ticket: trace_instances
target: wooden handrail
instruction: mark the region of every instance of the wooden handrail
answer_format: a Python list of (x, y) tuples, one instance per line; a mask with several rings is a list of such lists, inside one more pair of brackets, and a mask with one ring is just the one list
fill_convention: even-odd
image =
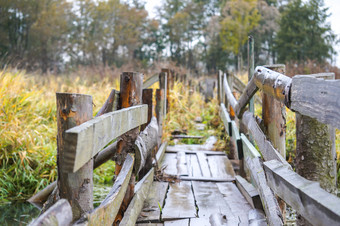
[(143, 82), (143, 87), (141, 88), (145, 89), (148, 88), (154, 84), (155, 83), (159, 81), (159, 76), (160, 75), (156, 74), (152, 76), (147, 79), (147, 80)]

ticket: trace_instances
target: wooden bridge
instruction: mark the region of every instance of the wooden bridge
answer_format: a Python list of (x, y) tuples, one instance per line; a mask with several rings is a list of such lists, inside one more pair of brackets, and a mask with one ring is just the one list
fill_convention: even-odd
[[(202, 145), (181, 145), (169, 146), (161, 141), (163, 120), (167, 118), (169, 90), (176, 79), (175, 73), (167, 69), (143, 82), (142, 74), (136, 73), (122, 73), (121, 78), (120, 92), (113, 90), (96, 117), (92, 119), (92, 96), (63, 93), (57, 93), (58, 135), (58, 182), (53, 183), (30, 199), (34, 203), (44, 203), (43, 212), (31, 225), (215, 225), (284, 225), (285, 204), (290, 205), (305, 220), (315, 225), (338, 225), (340, 221), (340, 199), (320, 187), (318, 182), (308, 180), (296, 173), (286, 161), (285, 154), (284, 130), (285, 126), (281, 113), (286, 106), (306, 117), (312, 117), (322, 125), (329, 124), (340, 129), (340, 81), (332, 80), (333, 74), (324, 74), (289, 77), (275, 71), (283, 68), (279, 66), (256, 67), (248, 84), (241, 89), (234, 77), (220, 72), (217, 77), (217, 93), (220, 104), (220, 115), (230, 139), (231, 151), (228, 156), (222, 152), (212, 151), (215, 138), (211, 137)], [(98, 207), (93, 210), (93, 169), (113, 157), (116, 163), (116, 180), (110, 192)], [(263, 133), (263, 122), (254, 116), (253, 97), (258, 90), (262, 90), (265, 96), (262, 101), (263, 111), (268, 114), (263, 119), (265, 128)], [(324, 155), (335, 161), (334, 150), (326, 147), (332, 142), (326, 142), (318, 146), (324, 148)], [(155, 83), (159, 83), (160, 88), (156, 90), (154, 99), (152, 89), (146, 89)], [(237, 101), (232, 91), (235, 86), (242, 92)], [(320, 127), (317, 131), (312, 131), (308, 139), (313, 139), (312, 133), (320, 133)], [(308, 153), (304, 152), (305, 158), (309, 158)]]

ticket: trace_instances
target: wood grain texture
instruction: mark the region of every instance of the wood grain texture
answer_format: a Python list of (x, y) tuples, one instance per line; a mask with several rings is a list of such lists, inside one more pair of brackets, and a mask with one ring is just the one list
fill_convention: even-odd
[(135, 193), (133, 198), (124, 214), (124, 216), (121, 222), (119, 223), (122, 225), (135, 225), (135, 224), (140, 213), (143, 207), (144, 200), (147, 198), (151, 184), (152, 184), (154, 175), (154, 169), (151, 169), (147, 175), (140, 181), (136, 184), (135, 189)]
[(134, 159), (132, 155), (128, 154), (121, 170), (112, 188), (107, 196), (99, 206), (90, 213), (86, 215), (87, 225), (111, 225), (115, 219), (118, 212), (128, 187), (128, 183), (129, 183), (133, 168), (134, 163)]
[(159, 81), (159, 76), (160, 75), (156, 74), (152, 76), (147, 79), (145, 79), (147, 80), (143, 82), (143, 89), (149, 88), (151, 86), (155, 83)]
[(223, 85), (224, 91), (227, 96), (228, 100), (228, 102), (231, 106), (234, 110), (235, 109), (237, 102), (237, 101), (232, 93), (231, 89), (230, 88), (225, 74), (223, 80)]
[(261, 198), (264, 209), (265, 212), (267, 217), (268, 223), (270, 226), (274, 226), (283, 225), (283, 221), (279, 206), (275, 197), (271, 189), (268, 187), (266, 178), (263, 167), (261, 165), (259, 158), (255, 158), (251, 159), (246, 157), (246, 161), (250, 169), (251, 175), (252, 178), (258, 191)]
[(231, 120), (226, 108), (224, 104), (225, 103), (221, 103), (220, 108), (220, 116), (224, 125), (225, 129), (229, 136), (231, 135)]
[(90, 159), (95, 155), (108, 143), (119, 136), (140, 125), (145, 123), (147, 120), (147, 105), (140, 105), (123, 109), (103, 115), (66, 131), (65, 136), (65, 144), (66, 148), (65, 163), (68, 167), (63, 170), (66, 172), (75, 172)]
[(238, 118), (242, 118), (242, 116), (245, 110), (251, 99), (255, 94), (258, 90), (258, 88), (255, 83), (254, 81), (254, 77), (253, 76), (242, 93), (235, 107), (235, 111), (236, 115)]
[(310, 181), (304, 178), (277, 161), (273, 160), (264, 163), (264, 167), (268, 180), (268, 184), (273, 190), (273, 191), (307, 220), (311, 223), (317, 225), (338, 225), (340, 221), (340, 199), (336, 196), (327, 192), (321, 188), (320, 189), (319, 183)]
[(152, 183), (152, 184), (147, 197), (145, 201), (144, 202), (143, 207), (139, 216), (137, 222), (141, 223), (146, 222), (153, 222), (160, 221), (161, 217), (161, 209), (164, 205), (166, 195), (168, 188), (168, 182), (158, 182), (156, 181)]
[(187, 159), (188, 171), (189, 177), (202, 177), (202, 173), (201, 168), (199, 164), (197, 155), (195, 154), (189, 154), (188, 156), (187, 154)]
[(194, 150), (187, 150), (182, 147), (178, 147), (178, 145), (174, 146), (168, 146), (166, 149), (166, 153), (173, 153), (182, 152), (182, 151), (186, 153), (187, 154), (192, 155), (196, 155), (197, 153), (201, 153), (207, 155), (227, 155), (224, 152), (220, 151), (205, 151), (200, 149), (200, 147), (198, 147), (196, 151)]
[(163, 160), (167, 146), (167, 142), (164, 142), (159, 148), (156, 154), (156, 159), (155, 159), (157, 163), (159, 163)]
[(210, 170), (211, 171), (212, 179), (215, 178), (222, 178), (232, 180), (234, 180), (235, 176), (235, 174), (231, 163), (229, 159), (225, 156), (207, 156)]
[(95, 117), (97, 117), (106, 113), (113, 112), (111, 111), (117, 110), (113, 108), (116, 106), (117, 106), (118, 99), (120, 94), (119, 95), (119, 91), (112, 89), (109, 96), (103, 105), (97, 113)]
[(141, 126), (140, 130), (143, 131), (149, 123), (150, 123), (153, 116), (153, 89), (143, 89), (142, 94), (142, 103), (148, 105), (148, 115), (147, 122)]
[(177, 165), (177, 157), (176, 159), (177, 154), (173, 153), (166, 153), (161, 163), (161, 169), (164, 169), (164, 173), (170, 175), (177, 175), (178, 173), (176, 163)]
[(188, 176), (188, 172), (186, 156), (185, 152), (181, 151), (183, 152), (177, 152), (176, 158), (177, 160), (176, 166), (177, 168), (177, 174), (180, 176)]
[(199, 152), (197, 152), (197, 156), (199, 165), (201, 170), (200, 170), (202, 174), (202, 177), (206, 177), (208, 178), (212, 176), (210, 170), (207, 160), (207, 156), (203, 153)]
[(169, 190), (165, 201), (165, 205), (162, 211), (162, 221), (184, 218), (193, 218), (197, 215), (194, 197), (192, 190), (190, 181), (183, 181), (179, 183), (169, 184)]
[(28, 225), (33, 226), (53, 226), (66, 225), (70, 225), (72, 221), (72, 211), (71, 207), (69, 203), (66, 199), (61, 199), (52, 206), (44, 213), (37, 218), (31, 223)]
[(326, 124), (330, 124), (340, 130), (340, 80), (325, 80), (320, 78), (316, 78), (312, 76), (304, 75), (300, 75), (298, 76), (294, 76), (292, 80), (290, 109), (291, 109), (309, 117), (315, 118), (319, 121)]
[(238, 175), (234, 178), (236, 178), (236, 185), (244, 197), (253, 208), (259, 209), (263, 210), (263, 208), (259, 194), (255, 187), (247, 181), (242, 177)]

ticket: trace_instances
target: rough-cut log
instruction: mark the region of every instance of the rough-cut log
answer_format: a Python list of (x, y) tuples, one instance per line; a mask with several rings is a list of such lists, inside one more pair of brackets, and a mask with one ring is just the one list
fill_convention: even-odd
[(149, 88), (151, 86), (155, 83), (159, 81), (159, 76), (160, 75), (156, 74), (150, 77), (145, 81), (143, 83), (143, 87), (141, 88), (145, 89)]
[(223, 85), (224, 91), (227, 96), (228, 100), (228, 102), (231, 106), (234, 110), (235, 109), (237, 102), (230, 88), (227, 80), (226, 75), (224, 75), (223, 81)]
[(242, 94), (237, 103), (235, 107), (235, 111), (236, 115), (238, 118), (242, 118), (242, 116), (247, 106), (247, 105), (258, 90), (258, 88), (254, 82), (254, 77), (252, 77)]
[(140, 213), (143, 207), (144, 200), (147, 198), (151, 184), (152, 184), (154, 175), (154, 169), (151, 169), (147, 175), (140, 181), (139, 181), (135, 187), (135, 194), (128, 207), (124, 214), (124, 216), (120, 224), (121, 225), (135, 225), (135, 224)]
[(135, 143), (135, 153), (136, 157), (135, 164), (135, 173), (137, 174), (145, 165), (148, 158), (151, 159), (151, 155), (152, 151), (157, 145), (158, 130), (157, 119), (153, 117), (149, 125), (138, 135), (136, 140)]
[(290, 109), (298, 112), (304, 115), (314, 118), (323, 123), (332, 125), (339, 129), (340, 129), (340, 80), (326, 80), (312, 76), (304, 75), (294, 76), (292, 80), (291, 95), (291, 100)]
[(98, 167), (110, 159), (112, 159), (114, 157), (117, 150), (117, 142), (114, 142), (106, 147), (101, 151), (94, 157), (94, 169)]
[(231, 120), (226, 108), (224, 104), (225, 103), (221, 103), (220, 108), (220, 116), (224, 125), (225, 129), (227, 132), (230, 137), (231, 135)]
[[(82, 224), (89, 225), (112, 225), (113, 221), (114, 221), (126, 193), (133, 169), (134, 159), (130, 154), (128, 154), (121, 170), (112, 188), (107, 196), (99, 206), (91, 212), (85, 216), (87, 221)], [(85, 219), (82, 219), (78, 222), (83, 222)]]
[(338, 225), (340, 221), (340, 199), (336, 196), (327, 192), (321, 188), (320, 189), (319, 183), (310, 181), (304, 178), (277, 161), (274, 160), (264, 163), (264, 167), (268, 180), (268, 184), (274, 192), (306, 219), (314, 225)]
[(108, 113), (114, 111), (114, 108), (117, 103), (117, 102), (119, 98), (119, 92), (117, 90), (113, 89), (112, 90), (109, 96), (102, 107), (101, 108), (96, 115), (96, 117), (97, 117), (106, 113)]
[(273, 146), (270, 141), (269, 141), (261, 130), (256, 121), (253, 114), (247, 111), (243, 114), (243, 116), (242, 121), (248, 129), (254, 138), (264, 158), (266, 162), (267, 161), (275, 159), (281, 162), (282, 163), (289, 165), (283, 157), (278, 152)]
[(270, 226), (274, 226), (283, 225), (283, 221), (279, 206), (275, 197), (273, 193), (267, 184), (266, 178), (263, 167), (261, 166), (260, 159), (258, 158), (252, 158), (254, 159), (247, 158), (246, 161), (248, 165), (250, 168), (251, 176), (256, 186), (262, 201), (264, 209), (265, 212), (267, 217), (268, 223)]
[(147, 121), (147, 105), (140, 105), (105, 114), (66, 131), (65, 136), (65, 142), (67, 154), (65, 156), (66, 169), (63, 170), (66, 172), (75, 172), (90, 159), (95, 155), (108, 143), (119, 136), (143, 124)]
[(150, 122), (153, 115), (153, 89), (143, 89), (142, 94), (142, 103), (148, 105), (148, 113), (147, 122), (141, 126), (140, 130), (143, 131)]
[[(258, 88), (262, 90), (267, 94), (274, 97), (278, 100), (285, 103), (285, 104), (289, 103), (289, 92), (292, 81), (292, 79), (282, 74), (261, 66), (257, 66), (255, 70), (254, 77), (254, 81)], [(271, 65), (274, 66), (276, 65)]]
[(236, 184), (238, 188), (242, 194), (251, 206), (254, 208), (263, 210), (263, 208), (259, 194), (255, 187), (247, 181), (242, 177), (237, 175), (235, 178), (236, 180)]
[(64, 198), (68, 200), (72, 207), (73, 219), (74, 220), (78, 219), (82, 214), (93, 209), (93, 160), (91, 157), (84, 160), (82, 165), (78, 167), (78, 172), (75, 173), (71, 172), (67, 172), (67, 168), (69, 167), (68, 156), (69, 143), (67, 137), (67, 130), (79, 124), (84, 123), (92, 118), (92, 96), (78, 94), (62, 93), (56, 93), (57, 103), (57, 127), (58, 125), (57, 145), (58, 153), (57, 157), (58, 173), (58, 189), (60, 198)]
[(61, 199), (52, 206), (44, 213), (41, 215), (30, 224), (30, 226), (55, 226), (64, 225), (66, 226), (71, 224), (72, 220), (72, 211), (71, 207), (69, 203), (66, 199)]

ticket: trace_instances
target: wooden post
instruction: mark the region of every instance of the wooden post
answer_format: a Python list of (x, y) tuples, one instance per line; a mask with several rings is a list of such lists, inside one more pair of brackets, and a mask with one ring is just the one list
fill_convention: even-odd
[[(311, 117), (300, 114), (296, 111), (296, 172), (300, 175), (309, 180), (318, 181), (321, 187), (327, 191), (336, 195), (336, 177), (337, 179), (336, 162), (335, 137), (335, 129), (330, 125), (324, 124)], [(301, 215), (297, 215), (297, 225), (308, 225), (308, 223)], [(334, 73), (333, 76), (329, 77), (315, 75), (319, 78), (334, 79)]]
[[(249, 36), (248, 39), (248, 82), (250, 81), (254, 73), (254, 41), (252, 36)], [(254, 112), (254, 98), (253, 96), (250, 100), (249, 105), (249, 112), (255, 113)]]
[(170, 90), (169, 92), (170, 88), (170, 75), (171, 77), (170, 70), (165, 68), (164, 68), (163, 67), (162, 72), (166, 73), (165, 79), (166, 95), (166, 103), (165, 101), (166, 107), (166, 113), (170, 112), (169, 111), (169, 104)]
[[(120, 79), (120, 95), (119, 108), (121, 109), (129, 107), (138, 105), (142, 103), (142, 95), (143, 75), (139, 73), (131, 72), (122, 72)], [(123, 135), (116, 140), (118, 141), (117, 148), (117, 153), (115, 173), (117, 177), (121, 169), (124, 161), (126, 157), (127, 153), (133, 153), (135, 141), (139, 133), (139, 127), (131, 130)], [(122, 217), (130, 202), (132, 198), (134, 193), (135, 179), (135, 175), (133, 172), (128, 186), (128, 188), (120, 209), (115, 220), (116, 223), (121, 221)]]
[(150, 122), (153, 114), (153, 89), (143, 89), (142, 94), (142, 100), (143, 104), (147, 104), (148, 106), (148, 122), (141, 126), (141, 131), (143, 131)]
[[(264, 132), (269, 139), (272, 143), (274, 147), (281, 155), (285, 160), (286, 156), (286, 152), (285, 141), (286, 133), (285, 129), (286, 125), (286, 108), (284, 104), (273, 97), (264, 93), (263, 92), (262, 109), (262, 117), (264, 124)], [(280, 73), (285, 75), (285, 65), (281, 64), (275, 65), (269, 65), (263, 66), (269, 69)], [(278, 197), (278, 202), (281, 210), (284, 221), (285, 221), (286, 203)]]
[(157, 118), (159, 131), (158, 146), (161, 144), (162, 131), (163, 115), (164, 115), (163, 113), (164, 111), (163, 110), (164, 102), (162, 97), (163, 95), (163, 89), (157, 89), (156, 92), (156, 108), (155, 106), (156, 118)]
[(79, 94), (63, 93), (56, 93), (57, 105), (57, 125), (58, 129), (57, 142), (58, 186), (60, 198), (67, 199), (71, 205), (73, 216), (73, 221), (81, 217), (81, 215), (93, 209), (93, 158), (83, 166), (75, 173), (65, 173), (63, 169), (67, 164), (64, 159), (66, 154), (64, 145), (65, 131), (71, 128), (81, 124), (91, 119), (93, 114), (92, 103), (92, 96)]

